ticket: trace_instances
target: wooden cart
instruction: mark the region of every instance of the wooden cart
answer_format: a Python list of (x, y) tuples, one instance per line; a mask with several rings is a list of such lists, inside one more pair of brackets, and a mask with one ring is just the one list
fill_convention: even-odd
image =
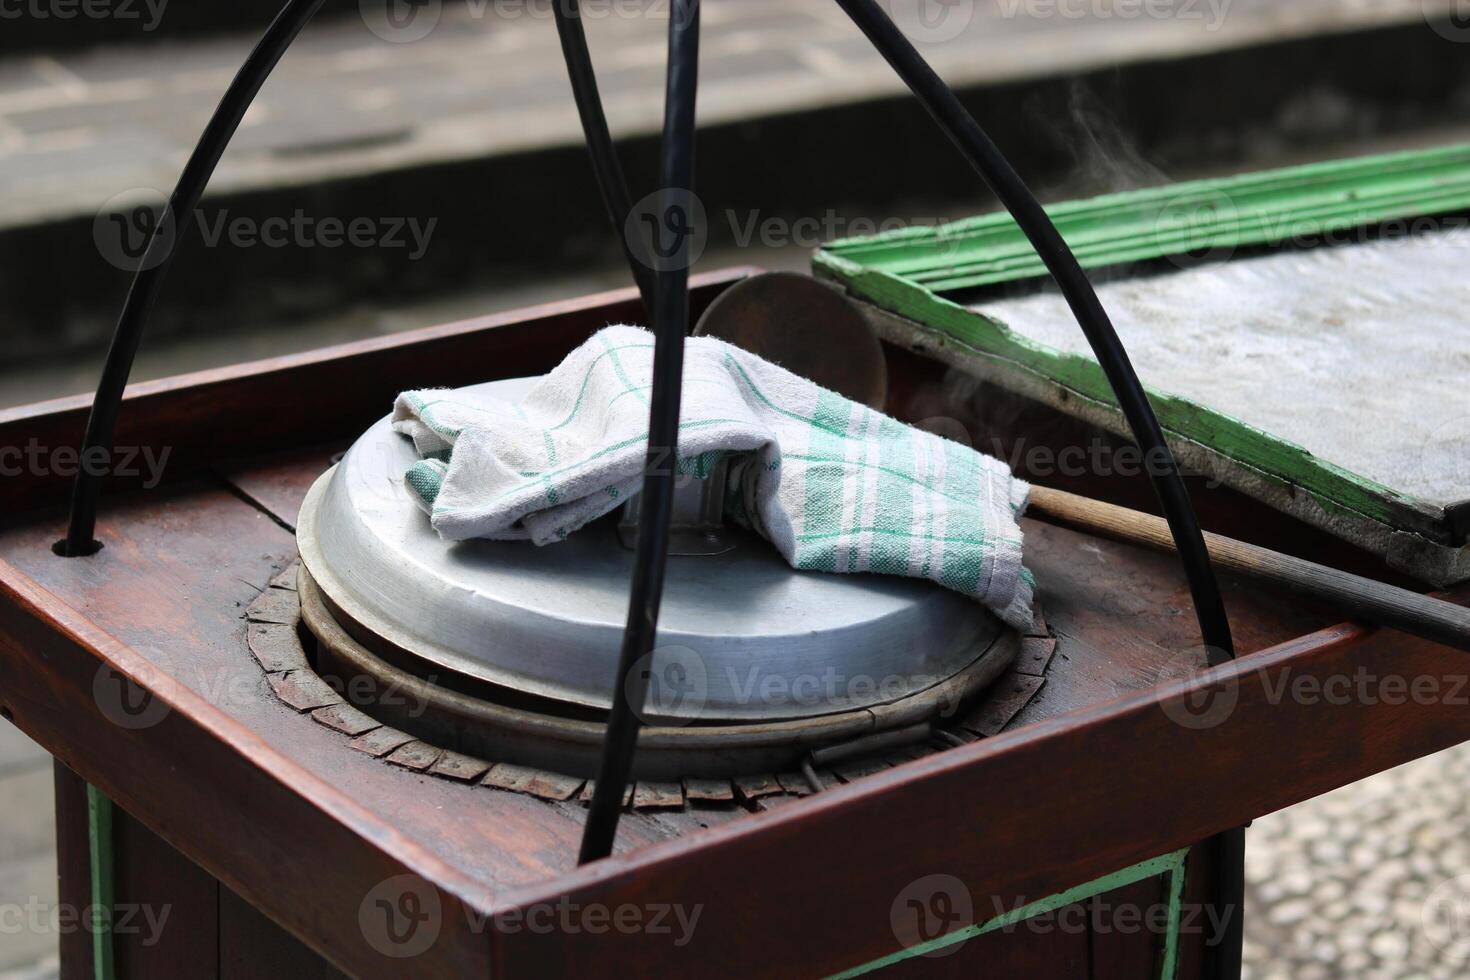
[[(401, 389), (542, 373), (600, 326), (637, 316), (631, 289), (298, 355), (132, 386), (124, 405), (100, 553), (83, 559), (55, 556), (69, 472), (58, 449), (79, 444), (89, 400), (67, 399), (0, 413), (0, 445), (36, 445), (49, 463), (0, 482), (0, 711), (56, 756), (61, 903), (81, 911), (98, 898), (119, 910), (105, 943), (75, 920), (63, 936), (62, 975), (92, 976), (98, 950), (126, 977), (858, 975), (1127, 978), (1200, 975), (1210, 881), (1190, 848), (1207, 836), (1470, 737), (1462, 654), (1224, 578), (1241, 657), (1205, 672), (1185, 587), (1175, 559), (1031, 520), (1024, 526), (1045, 620), (1018, 665), (990, 696), (990, 720), (951, 747), (892, 754), (866, 769), (832, 773), (822, 793), (788, 781), (707, 801), (685, 787), (625, 816), (613, 858), (575, 867), (584, 804), (483, 784), (431, 752), (388, 760), (389, 751), (261, 666), (248, 643), (262, 595), (291, 592), (295, 513), (308, 486)], [(1226, 490), (1195, 488), (1205, 526), (1284, 550), (1369, 570), (1373, 559)], [(965, 412), (944, 399), (940, 364), (890, 348), (891, 412), (909, 419)], [(1077, 438), (1049, 408), (1020, 403), (1008, 437)], [(165, 481), (146, 490), (122, 463), (122, 451), (169, 450)], [(1070, 487), (1146, 507), (1148, 486), (1120, 478)], [(695, 312), (741, 275), (738, 271), (695, 278)], [(117, 805), (111, 830), (88, 817), (89, 787)], [(1380, 697), (1330, 697), (1342, 680), (1379, 686)], [(168, 913), (161, 931), (140, 929), (142, 909)]]

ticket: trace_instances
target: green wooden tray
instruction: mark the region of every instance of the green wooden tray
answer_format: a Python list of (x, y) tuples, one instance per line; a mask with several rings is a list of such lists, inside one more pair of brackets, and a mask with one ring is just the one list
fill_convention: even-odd
[[(1172, 185), (1053, 205), (1047, 209), (1084, 266), (1101, 268), (1189, 253), (1226, 259), (1237, 248), (1345, 237), (1332, 233), (1365, 228), (1411, 228), (1414, 219), (1470, 209), (1470, 145), (1351, 159)], [(910, 229), (830, 243), (816, 254), (813, 268), (861, 302), (884, 337), (1119, 433), (1128, 432), (1103, 373), (1091, 355), (1059, 350), (955, 299), (957, 291), (1041, 277), (1045, 271), (1010, 216), (1000, 212), (937, 227)], [(1271, 431), (1270, 424), (1249, 424), (1202, 403), (1150, 385), (1148, 393), (1182, 463), (1385, 557), (1389, 564), (1436, 586), (1469, 579), (1470, 491), (1433, 498), (1373, 480)], [(1423, 446), (1404, 446), (1404, 452), (1423, 452)]]

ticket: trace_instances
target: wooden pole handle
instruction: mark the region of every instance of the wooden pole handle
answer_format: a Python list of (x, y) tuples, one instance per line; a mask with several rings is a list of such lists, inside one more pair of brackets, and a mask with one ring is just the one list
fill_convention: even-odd
[[(1470, 652), (1470, 609), (1445, 601), (1205, 531), (1204, 536), (1211, 559), (1215, 564), (1299, 594), (1321, 599), (1344, 610), (1353, 618), (1389, 627)], [(1033, 486), (1027, 512), (1111, 537), (1163, 550), (1173, 550), (1174, 543), (1166, 522), (1162, 518), (1056, 489)]]

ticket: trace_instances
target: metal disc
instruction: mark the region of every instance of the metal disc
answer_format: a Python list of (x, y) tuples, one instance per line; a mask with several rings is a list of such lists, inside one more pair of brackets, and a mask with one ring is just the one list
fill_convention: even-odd
[[(364, 646), (327, 606), (309, 572), (302, 569), (299, 589), (301, 618), (318, 642), (316, 668), (367, 695), (357, 706), (371, 716), (436, 745), (477, 756), (586, 777), (595, 775), (607, 733), (603, 718), (578, 718), (552, 713), (555, 707), (506, 704), (447, 687), (395, 665)], [(760, 723), (690, 724), (645, 727), (641, 731), (633, 776), (640, 779), (671, 779), (795, 771), (810, 751), (930, 721), (942, 725), (956, 721), (956, 707), (967, 704), (1011, 666), (1020, 648), (1020, 637), (1006, 630), (957, 675), (887, 705), (813, 717)], [(373, 696), (374, 691), (392, 692), (393, 697)]]
[[(633, 554), (618, 543), (614, 517), (590, 525), (564, 541), (541, 547), (525, 542), (443, 541), (411, 497), (402, 476), (416, 458), (410, 440), (392, 431), (387, 418), (375, 424), (309, 492), (298, 521), (298, 546), (306, 566), (326, 596), (352, 620), (385, 641), (433, 664), (515, 691), (597, 709), (607, 709), (626, 615)], [(717, 556), (671, 557), (661, 611), (659, 645), (649, 669), (666, 681), (649, 714), (703, 722), (811, 717), (886, 703), (908, 696), (966, 668), (1003, 629), (980, 604), (928, 582), (880, 575), (839, 575), (793, 571), (765, 540), (743, 533), (733, 551)], [(516, 397), (534, 381), (499, 382), (502, 397)]]
[(836, 290), (808, 276), (786, 272), (757, 274), (728, 288), (713, 301), (695, 327), (695, 336), (713, 336), (760, 356), (851, 399), (881, 410), (887, 395), (886, 361), (876, 334), (856, 305)]

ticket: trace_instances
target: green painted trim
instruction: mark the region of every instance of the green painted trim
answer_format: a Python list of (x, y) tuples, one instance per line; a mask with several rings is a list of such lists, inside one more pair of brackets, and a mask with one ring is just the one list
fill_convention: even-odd
[(1160, 969), (1160, 980), (1174, 980), (1177, 969), (1179, 938), (1181, 926), (1183, 898), (1186, 875), (1186, 851), (1178, 852), (1181, 856), (1178, 865), (1169, 872), (1169, 904), (1167, 925)]
[[(1447, 147), (1372, 156), (1165, 186), (1054, 205), (1047, 209), (1084, 266), (1095, 267), (1201, 249), (1271, 243), (1387, 221), (1470, 207), (1470, 143)], [(1094, 358), (1065, 353), (1017, 334), (1000, 321), (943, 298), (942, 290), (1027, 278), (1046, 272), (1009, 214), (998, 212), (941, 226), (908, 228), (875, 236), (835, 241), (814, 254), (814, 271), (845, 285), (852, 294), (915, 323), (915, 332), (927, 331), (980, 355), (1012, 363), (1117, 412), (1117, 401)], [(1303, 490), (1328, 514), (1354, 515), (1450, 545), (1442, 506), (1395, 490), (1314, 456), (1309, 450), (1188, 400), (1149, 386), (1148, 392), (1162, 426), (1175, 436), (1198, 443), (1250, 469), (1289, 495)]]
[(115, 974), (112, 935), (112, 922), (114, 910), (113, 802), (94, 786), (87, 784), (89, 862), (92, 911), (92, 940), (94, 975), (95, 980), (113, 980)]
[[(1276, 243), (1389, 221), (1470, 208), (1470, 143), (1452, 146), (1361, 157), (1204, 180), (1190, 181), (1050, 205), (1046, 210), (1084, 268), (1095, 268), (1189, 252)], [(1002, 211), (932, 227), (911, 227), (868, 237), (837, 240), (823, 247), (828, 254), (944, 292), (1046, 275), (1044, 266), (1014, 221)]]
[[(1316, 456), (1303, 447), (1264, 432), (1241, 421), (1152, 386), (1145, 387), (1161, 425), (1173, 435), (1202, 444), (1286, 486), (1306, 490), (1326, 512), (1349, 511), (1395, 527), (1431, 534), (1430, 525), (1442, 519), (1442, 509), (1353, 473)], [(913, 322), (916, 332), (935, 332), (937, 340), (1007, 361), (1055, 382), (1118, 412), (1116, 399), (1102, 369), (1093, 357), (1063, 352), (1017, 333), (1000, 321), (936, 295), (924, 287), (885, 272), (856, 267), (837, 257), (819, 253), (815, 261), (820, 271), (843, 282), (851, 294)]]
[(827, 980), (847, 980), (1013, 925), (1084, 899), (1091, 898), (1151, 877), (1168, 874), (1170, 883), (1168, 924), (1159, 980), (1173, 980), (1178, 946), (1185, 863), (1190, 848), (1184, 848), (1140, 863), (1013, 910), (980, 924), (976, 924), (893, 953), (831, 976)]

